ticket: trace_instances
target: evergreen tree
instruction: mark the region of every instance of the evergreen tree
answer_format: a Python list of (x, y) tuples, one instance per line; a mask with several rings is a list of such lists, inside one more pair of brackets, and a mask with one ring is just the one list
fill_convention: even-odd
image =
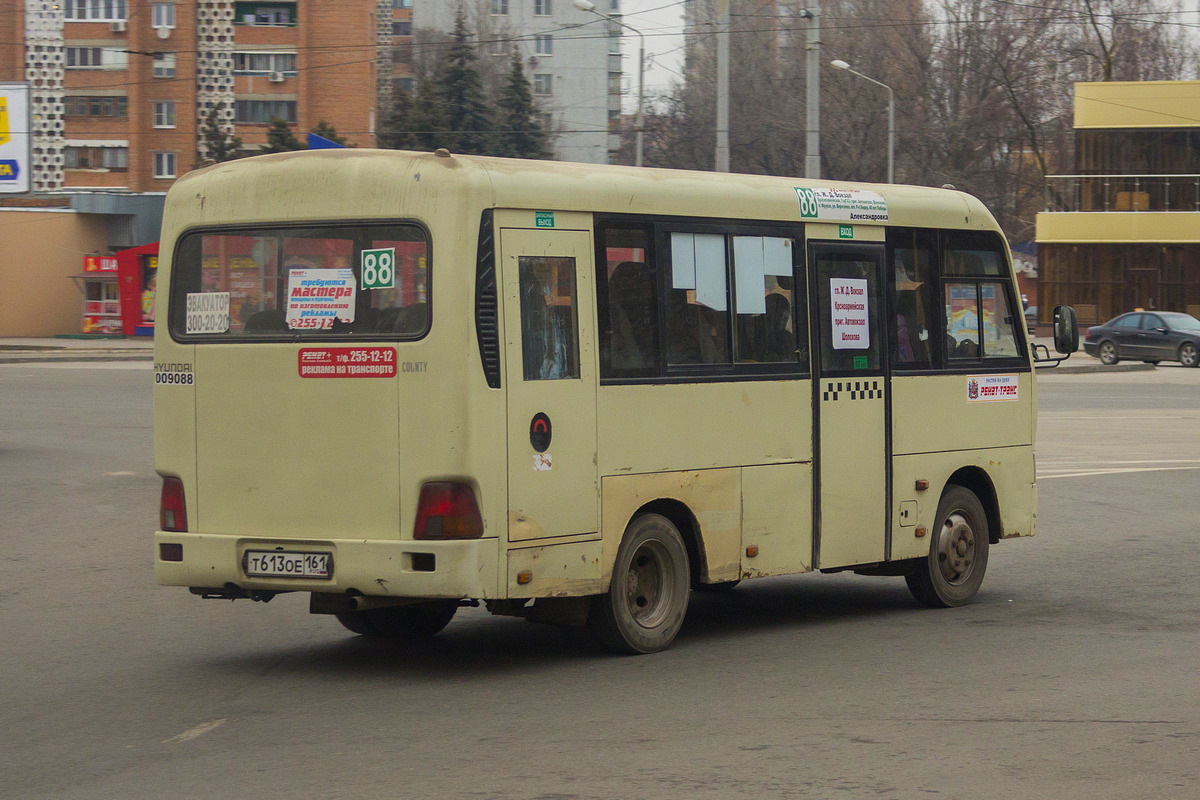
[(548, 156), (546, 144), (546, 132), (539, 121), (537, 108), (533, 100), (531, 87), (524, 73), (518, 48), (514, 46), (507, 80), (500, 90), (498, 100), (500, 118), (492, 152), (497, 155), (524, 158), (544, 158)]
[(352, 147), (353, 145), (348, 144), (346, 139), (338, 134), (335, 128), (324, 120), (320, 120), (316, 126), (310, 132), (343, 146)]
[(397, 87), (392, 93), (392, 103), (381, 116), (376, 138), (378, 146), (385, 149), (413, 149), (418, 146), (416, 131), (413, 125), (416, 104), (409, 92)]
[(445, 142), (438, 145), (458, 153), (481, 154), (488, 152), (490, 122), (482, 82), (475, 65), (476, 59), (474, 49), (469, 43), (464, 9), (460, 6), (456, 19), (451, 43), (443, 58), (437, 78), (437, 94), (449, 133), (445, 137)]
[(293, 151), (305, 149), (305, 145), (295, 136), (287, 122), (279, 118), (273, 118), (267, 133), (267, 144), (261, 153), (275, 153)]
[(438, 87), (433, 81), (425, 81), (420, 86), (412, 104), (409, 127), (413, 134), (415, 146), (419, 149), (432, 150), (442, 147), (452, 150), (457, 140), (451, 141), (448, 122), (442, 108)]
[(201, 133), (202, 150), (206, 159), (220, 163), (241, 157), (242, 140), (238, 137), (228, 134), (222, 130), (220, 120), (220, 105), (216, 105), (210, 109), (201, 127)]

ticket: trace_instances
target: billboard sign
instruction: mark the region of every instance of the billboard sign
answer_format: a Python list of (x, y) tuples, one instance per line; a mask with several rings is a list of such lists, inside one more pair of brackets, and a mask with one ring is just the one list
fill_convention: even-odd
[(30, 151), (29, 88), (27, 83), (0, 83), (0, 193), (26, 193), (30, 191)]

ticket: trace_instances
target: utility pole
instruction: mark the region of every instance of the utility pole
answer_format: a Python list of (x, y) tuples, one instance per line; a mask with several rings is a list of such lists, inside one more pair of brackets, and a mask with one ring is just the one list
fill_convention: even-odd
[(717, 100), (715, 170), (721, 172), (730, 172), (729, 131), (729, 46), (730, 24), (730, 0), (717, 0), (717, 46), (718, 50), (717, 69)]
[(805, 178), (817, 179), (821, 178), (820, 137), (820, 18), (821, 10), (819, 0), (809, 0), (808, 7), (801, 12), (800, 16), (808, 20), (806, 35), (806, 143)]

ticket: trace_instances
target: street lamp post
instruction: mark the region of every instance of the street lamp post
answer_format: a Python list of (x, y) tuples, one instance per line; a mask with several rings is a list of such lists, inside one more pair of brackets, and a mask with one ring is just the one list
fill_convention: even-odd
[(830, 62), (831, 66), (851, 73), (883, 88), (888, 92), (888, 158), (887, 179), (888, 183), (894, 183), (894, 93), (891, 87), (881, 82), (852, 69), (848, 63), (839, 59)]
[(643, 166), (643, 107), (645, 50), (644, 43), (644, 36), (639, 30), (619, 19), (596, 9), (596, 5), (588, 0), (574, 0), (573, 6), (579, 10), (592, 13), (610, 21), (635, 33), (639, 38), (639, 55), (637, 108), (636, 115), (636, 135), (635, 166), (639, 167)]

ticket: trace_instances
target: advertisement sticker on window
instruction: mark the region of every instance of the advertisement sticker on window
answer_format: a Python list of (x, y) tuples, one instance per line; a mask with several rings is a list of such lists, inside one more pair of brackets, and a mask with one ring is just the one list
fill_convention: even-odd
[(285, 319), (290, 330), (330, 330), (335, 320), (352, 323), (355, 317), (355, 300), (356, 282), (352, 269), (290, 269), (288, 276), (288, 300)]
[(227, 332), (230, 326), (230, 292), (206, 292), (204, 293), (188, 293), (186, 299), (186, 334), (215, 334)]
[(851, 278), (830, 278), (832, 335), (832, 345), (834, 350), (854, 350), (869, 349), (870, 343), (868, 301), (868, 283), (867, 279)]

